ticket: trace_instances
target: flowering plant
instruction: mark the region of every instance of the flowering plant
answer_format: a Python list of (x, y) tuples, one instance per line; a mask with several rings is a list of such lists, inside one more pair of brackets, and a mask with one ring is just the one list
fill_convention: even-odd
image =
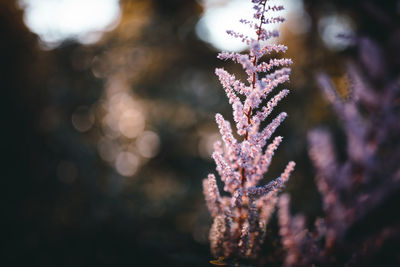
[(284, 18), (280, 16), (266, 17), (271, 12), (283, 10), (283, 6), (267, 5), (268, 0), (252, 0), (255, 12), (253, 20), (239, 20), (255, 30), (255, 38), (230, 30), (226, 32), (230, 35), (240, 39), (250, 47), (250, 54), (231, 53), (223, 52), (218, 55), (219, 59), (232, 61), (241, 64), (248, 77), (246, 84), (242, 82), (222, 68), (217, 68), (215, 72), (224, 88), (233, 109), (233, 117), (236, 124), (237, 134), (242, 137), (241, 143), (234, 137), (230, 122), (226, 121), (221, 114), (215, 114), (224, 145), (220, 142), (216, 142), (212, 156), (216, 163), (217, 171), (225, 185), (224, 190), (232, 196), (221, 196), (217, 184), (215, 175), (210, 173), (203, 183), (204, 193), (209, 210), (214, 220), (209, 236), (211, 244), (211, 250), (214, 256), (248, 258), (255, 257), (264, 239), (267, 223), (276, 205), (278, 192), (283, 188), (295, 166), (295, 162), (289, 162), (280, 177), (263, 186), (257, 186), (258, 182), (263, 178), (269, 167), (275, 151), (283, 139), (278, 135), (267, 146), (267, 142), (281, 123), (288, 116), (284, 111), (276, 117), (262, 130), (261, 123), (266, 120), (280, 100), (290, 92), (286, 89), (282, 90), (269, 100), (265, 105), (261, 105), (274, 88), (289, 80), (291, 59), (285, 58), (273, 58), (266, 62), (262, 59), (267, 54), (284, 52), (288, 49), (285, 45), (268, 44), (264, 41), (280, 36), (277, 30), (269, 31), (262, 27), (268, 24), (284, 22)]

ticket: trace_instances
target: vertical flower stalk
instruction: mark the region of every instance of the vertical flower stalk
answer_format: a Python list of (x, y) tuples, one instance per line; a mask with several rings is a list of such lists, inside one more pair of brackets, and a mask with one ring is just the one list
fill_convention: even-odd
[(263, 186), (256, 186), (268, 170), (274, 153), (283, 139), (278, 135), (267, 145), (274, 132), (287, 116), (285, 112), (280, 113), (263, 130), (261, 125), (269, 116), (278, 103), (290, 92), (284, 89), (268, 100), (267, 98), (273, 89), (289, 80), (290, 68), (293, 60), (286, 58), (275, 58), (263, 62), (263, 57), (272, 53), (284, 53), (287, 49), (285, 45), (268, 44), (264, 41), (280, 36), (278, 30), (268, 31), (263, 27), (268, 24), (284, 22), (284, 18), (280, 16), (273, 16), (273, 12), (283, 10), (283, 6), (277, 5), (268, 5), (268, 0), (252, 0), (255, 12), (252, 20), (241, 19), (240, 22), (254, 29), (254, 37), (250, 37), (232, 30), (226, 31), (229, 35), (240, 39), (250, 47), (250, 52), (246, 54), (221, 52), (217, 58), (224, 60), (231, 60), (241, 65), (248, 77), (246, 82), (242, 82), (222, 68), (217, 68), (215, 72), (224, 88), (233, 110), (233, 118), (236, 124), (237, 134), (241, 137), (241, 141), (237, 140), (233, 134), (230, 122), (224, 119), (221, 114), (216, 114), (216, 119), (223, 141), (215, 144), (212, 156), (216, 164), (216, 169), (224, 184), (224, 191), (228, 192), (230, 196), (221, 196), (217, 184), (215, 175), (210, 173), (203, 183), (204, 193), (209, 210), (214, 220), (209, 236), (213, 255), (229, 258), (254, 258), (263, 242), (267, 223), (276, 205), (278, 198), (278, 192), (283, 188), (295, 166), (295, 162), (289, 162), (280, 177)]

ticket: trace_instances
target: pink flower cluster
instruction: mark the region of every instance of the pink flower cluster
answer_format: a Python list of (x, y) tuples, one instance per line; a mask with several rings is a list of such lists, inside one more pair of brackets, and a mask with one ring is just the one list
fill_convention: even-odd
[(247, 82), (242, 82), (222, 68), (217, 68), (215, 72), (225, 90), (226, 94), (233, 109), (233, 115), (238, 135), (242, 137), (241, 143), (235, 138), (230, 122), (224, 119), (220, 113), (215, 116), (224, 143), (218, 142), (214, 145), (215, 150), (212, 156), (217, 166), (216, 170), (224, 183), (224, 190), (232, 196), (221, 196), (217, 184), (215, 174), (209, 174), (208, 179), (203, 180), (203, 188), (207, 204), (214, 221), (210, 231), (211, 252), (216, 256), (250, 258), (256, 256), (260, 246), (263, 242), (267, 223), (276, 205), (279, 191), (283, 188), (295, 166), (295, 162), (289, 162), (280, 177), (263, 186), (257, 186), (258, 182), (263, 178), (269, 167), (274, 153), (283, 139), (280, 135), (267, 145), (274, 132), (287, 116), (285, 112), (280, 113), (262, 130), (261, 125), (269, 116), (278, 103), (290, 92), (286, 89), (280, 91), (267, 101), (266, 99), (275, 87), (289, 80), (291, 58), (272, 59), (267, 62), (262, 61), (262, 57), (273, 52), (285, 52), (288, 48), (283, 45), (267, 44), (263, 41), (279, 36), (278, 30), (268, 31), (262, 28), (264, 24), (283, 22), (283, 18), (278, 16), (265, 19), (267, 12), (283, 10), (283, 6), (267, 6), (267, 0), (253, 0), (256, 21), (240, 20), (255, 30), (255, 39), (233, 31), (227, 33), (250, 45), (250, 54), (231, 53), (223, 52), (217, 56), (224, 61), (229, 59), (241, 65), (248, 76)]

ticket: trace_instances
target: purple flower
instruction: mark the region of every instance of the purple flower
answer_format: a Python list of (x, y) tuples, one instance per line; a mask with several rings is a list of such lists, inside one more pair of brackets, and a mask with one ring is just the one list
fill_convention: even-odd
[[(294, 161), (289, 163), (280, 177), (263, 186), (256, 186), (269, 168), (274, 153), (283, 139), (278, 135), (271, 143), (266, 145), (274, 132), (287, 116), (285, 112), (281, 113), (267, 125), (264, 129), (260, 129), (260, 124), (266, 120), (278, 103), (290, 92), (286, 89), (282, 90), (267, 102), (266, 106), (260, 107), (263, 101), (275, 87), (289, 80), (290, 68), (287, 67), (292, 64), (292, 60), (287, 58), (272, 59), (267, 62), (261, 61), (262, 56), (275, 52), (285, 52), (288, 48), (283, 45), (266, 45), (261, 42), (279, 36), (278, 30), (268, 31), (264, 30), (262, 25), (283, 22), (284, 18), (278, 16), (266, 18), (266, 12), (282, 10), (282, 6), (266, 6), (266, 0), (253, 0), (255, 13), (255, 21), (241, 19), (240, 22), (249, 26), (255, 30), (255, 39), (232, 30), (226, 31), (229, 35), (240, 39), (250, 46), (250, 52), (246, 54), (224, 52), (219, 54), (218, 58), (224, 60), (230, 60), (241, 65), (248, 77), (246, 83), (239, 80), (232, 74), (221, 68), (217, 68), (215, 72), (224, 88), (233, 110), (233, 117), (238, 134), (243, 139), (239, 142), (233, 135), (231, 124), (217, 113), (216, 120), (224, 143), (218, 142), (214, 145), (215, 150), (212, 156), (216, 164), (216, 169), (225, 185), (223, 190), (230, 193), (231, 197), (220, 197), (215, 177), (212, 173), (202, 182), (207, 205), (214, 220), (210, 233), (211, 250), (214, 256), (251, 258), (256, 256), (263, 241), (268, 220), (276, 205), (279, 191), (283, 188), (295, 166)], [(267, 73), (264, 78), (259, 78), (259, 73)]]

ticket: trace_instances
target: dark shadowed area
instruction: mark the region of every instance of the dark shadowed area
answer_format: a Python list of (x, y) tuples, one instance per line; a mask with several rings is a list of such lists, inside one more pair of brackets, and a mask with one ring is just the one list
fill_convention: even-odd
[[(220, 138), (214, 118), (217, 111), (232, 121), (232, 109), (214, 72), (215, 67), (223, 67), (240, 77), (244, 77), (237, 65), (217, 60), (218, 42), (213, 37), (214, 10), (230, 12), (229, 6), (238, 0), (121, 0), (113, 6), (104, 6), (104, 16), (99, 16), (101, 2), (64, 0), (59, 3), (77, 3), (68, 9), (66, 4), (59, 11), (46, 0), (0, 1), (0, 87), (3, 91), (1, 150), (2, 155), (1, 190), (3, 255), (0, 259), (0, 266), (206, 266), (212, 258), (209, 247), (208, 232), (212, 221), (204, 201), (201, 181), (216, 168), (211, 156), (214, 142)], [(273, 116), (284, 110), (289, 116), (276, 132), (284, 138), (263, 183), (278, 177), (289, 160), (297, 162), (296, 169), (284, 191), (291, 195), (291, 214), (305, 214), (307, 227), (313, 227), (315, 218), (325, 216), (324, 203), (315, 181), (316, 171), (309, 157), (307, 138), (309, 132), (318, 126), (330, 130), (340, 163), (347, 160), (347, 137), (340, 120), (319, 89), (317, 79), (324, 72), (344, 100), (350, 94), (352, 83), (346, 70), (351, 63), (378, 95), (391, 86), (393, 93), (387, 103), (392, 109), (381, 111), (393, 122), (387, 131), (393, 131), (375, 154), (382, 164), (381, 170), (372, 174), (373, 179), (400, 178), (400, 138), (397, 124), (400, 120), (400, 1), (288, 0), (287, 23), (281, 27), (282, 37), (280, 41), (289, 47), (287, 54), (294, 62), (290, 79), (282, 88), (287, 88), (292, 92), (274, 111)], [(329, 254), (339, 266), (400, 266), (400, 219), (398, 208), (400, 201), (399, 181), (390, 191), (380, 191), (381, 182), (368, 184), (385, 194), (346, 231), (345, 243), (351, 246), (365, 240), (365, 249), (351, 256), (344, 246)], [(260, 261), (252, 265), (280, 266), (284, 262), (285, 252), (280, 243), (278, 219), (275, 213), (269, 225)], [(76, 33), (75, 28), (83, 27), (84, 18), (105, 18), (107, 13), (111, 20), (103, 26)], [(35, 16), (53, 15), (54, 22), (37, 22), (27, 14), (42, 3), (45, 8)], [(349, 194), (357, 194), (363, 187), (354, 187)], [(68, 25), (64, 33), (49, 26), (61, 27)], [(72, 20), (61, 23), (71, 11)], [(380, 230), (390, 229), (382, 238)], [(94, 25), (99, 27), (102, 22), (95, 20)]]

